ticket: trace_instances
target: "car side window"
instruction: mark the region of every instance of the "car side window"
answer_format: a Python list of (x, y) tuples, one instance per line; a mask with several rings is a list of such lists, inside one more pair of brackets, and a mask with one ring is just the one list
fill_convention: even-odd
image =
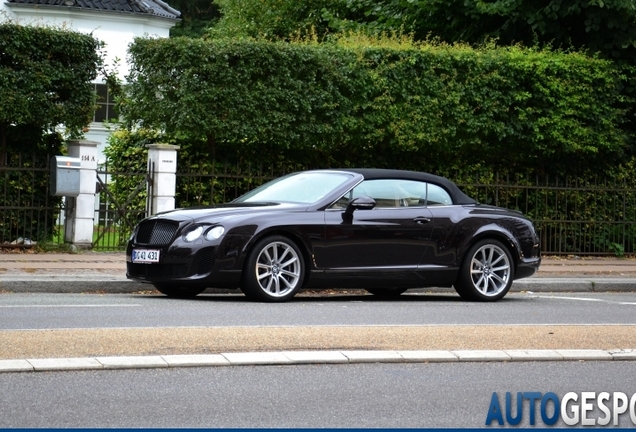
[(431, 206), (442, 205), (452, 205), (453, 203), (451, 198), (449, 194), (446, 190), (439, 186), (429, 183), (428, 188), (427, 205)]
[(448, 205), (452, 204), (452, 200), (447, 191), (439, 186), (424, 182), (407, 180), (389, 179), (383, 179), (381, 180), (368, 180), (364, 181), (355, 187), (333, 204), (331, 208), (340, 209), (344, 209), (352, 199), (362, 196), (368, 196), (372, 198), (376, 201), (376, 208), (390, 208), (407, 207), (431, 205)]
[(352, 199), (358, 196), (368, 195), (376, 201), (376, 208), (393, 208), (423, 205), (426, 197), (426, 183), (408, 180), (386, 179), (380, 180), (370, 180), (362, 182), (352, 190)]

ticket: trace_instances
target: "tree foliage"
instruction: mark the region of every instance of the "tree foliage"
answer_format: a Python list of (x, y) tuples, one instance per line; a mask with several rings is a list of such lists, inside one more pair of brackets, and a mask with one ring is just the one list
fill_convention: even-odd
[(591, 53), (600, 53), (605, 57), (633, 62), (636, 58), (636, 3), (632, 0), (550, 0), (541, 2), (522, 0), (376, 0), (346, 0), (348, 13), (344, 14), (326, 12), (332, 27), (337, 28), (365, 27), (374, 31), (403, 30), (421, 40), (431, 36), (450, 42), (460, 41), (478, 43), (493, 37), (505, 45), (520, 43), (529, 46), (539, 43), (564, 48), (572, 47), (587, 50)]
[(170, 0), (170, 5), (181, 12), (180, 20), (170, 31), (171, 37), (179, 37), (183, 36), (190, 37), (200, 37), (204, 35), (207, 28), (216, 23), (220, 17), (220, 13), (218, 5), (212, 0)]
[(302, 2), (287, 0), (216, 0), (222, 15), (221, 19), (210, 31), (211, 37), (246, 37), (272, 39), (288, 39), (293, 35), (299, 33), (303, 34), (313, 32), (323, 35), (329, 32), (328, 22), (323, 19), (323, 13), (328, 10), (333, 14), (345, 5), (344, 0), (307, 0)]
[(364, 29), (372, 33), (399, 32), (411, 34), (418, 40), (436, 37), (447, 42), (481, 43), (489, 39), (496, 39), (503, 45), (521, 43), (527, 46), (550, 44), (562, 48), (572, 47), (592, 53), (600, 53), (604, 57), (633, 63), (636, 58), (636, 3), (632, 0), (549, 0), (540, 2), (524, 0), (370, 0), (313, 0), (300, 3), (292, 0), (217, 0), (223, 17), (212, 30), (213, 35), (260, 37), (285, 39), (298, 32), (315, 31), (319, 38), (345, 31)]

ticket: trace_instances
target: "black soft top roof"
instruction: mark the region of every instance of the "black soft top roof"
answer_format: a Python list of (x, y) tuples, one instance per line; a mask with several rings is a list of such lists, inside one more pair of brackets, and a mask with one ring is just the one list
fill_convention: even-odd
[(446, 178), (427, 173), (401, 170), (379, 169), (363, 169), (354, 168), (350, 169), (343, 169), (339, 171), (347, 171), (362, 174), (365, 180), (386, 179), (399, 179), (421, 181), (435, 184), (443, 188), (449, 193), (454, 204), (462, 205), (467, 204), (476, 204), (477, 201), (469, 197), (460, 190), (455, 183)]

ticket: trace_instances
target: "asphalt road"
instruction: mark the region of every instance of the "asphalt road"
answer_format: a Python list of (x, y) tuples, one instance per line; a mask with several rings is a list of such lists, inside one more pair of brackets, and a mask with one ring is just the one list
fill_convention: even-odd
[[(310, 349), (487, 349), (636, 348), (636, 293), (512, 294), (496, 304), (466, 303), (453, 294), (404, 295), (394, 301), (381, 301), (371, 296), (352, 294), (301, 296), (287, 304), (251, 303), (239, 295), (204, 295), (192, 300), (176, 300), (152, 294), (0, 294), (0, 359), (97, 356), (102, 355), (138, 355)], [(79, 427), (297, 427), (385, 428), (484, 427), (493, 391), (505, 402), (505, 392), (555, 392), (560, 398), (569, 392), (622, 392), (630, 396), (636, 393), (632, 361), (564, 361), (556, 362), (429, 363), (213, 367), (21, 373), (0, 373), (0, 428)], [(621, 415), (619, 426), (634, 427), (628, 415)], [(529, 426), (529, 403), (525, 404), (522, 426)], [(601, 416), (595, 411), (587, 417)]]
[(301, 296), (289, 303), (271, 304), (248, 302), (243, 295), (203, 295), (187, 300), (171, 299), (161, 295), (149, 295), (49, 294), (34, 293), (30, 294), (0, 294), (0, 330), (35, 329), (158, 327), (223, 327), (246, 326), (351, 326), (476, 325), (552, 325), (567, 324), (576, 325), (607, 324), (636, 325), (636, 293), (608, 293), (510, 294), (497, 303), (473, 303), (463, 301), (455, 294), (404, 294), (395, 300), (383, 301), (371, 295), (332, 295), (305, 297)]
[[(531, 362), (525, 363), (385, 364), (193, 368), (111, 371), (0, 374), (0, 428), (149, 427), (160, 428), (175, 427), (210, 428), (259, 427), (423, 428), (440, 427), (484, 427), (493, 392), (497, 392), (503, 405), (506, 392), (554, 392), (561, 398), (568, 392), (622, 392), (630, 396), (636, 393), (632, 362)], [(619, 427), (634, 427), (627, 413), (619, 416)], [(530, 426), (529, 402), (525, 401), (522, 426)], [(538, 426), (546, 426), (541, 422), (538, 402), (534, 416)], [(596, 419), (602, 416), (594, 409), (587, 417)], [(560, 421), (556, 426), (566, 426)]]
[(404, 295), (393, 301), (380, 301), (372, 296), (349, 295), (301, 297), (287, 304), (268, 304), (247, 302), (241, 295), (205, 295), (192, 300), (176, 300), (154, 295), (0, 294), (0, 359), (80, 357), (135, 355), (198, 354), (253, 351), (314, 350), (437, 350), (504, 349), (621, 349), (636, 347), (636, 293), (574, 294), (512, 294), (496, 304), (467, 303), (452, 295)]

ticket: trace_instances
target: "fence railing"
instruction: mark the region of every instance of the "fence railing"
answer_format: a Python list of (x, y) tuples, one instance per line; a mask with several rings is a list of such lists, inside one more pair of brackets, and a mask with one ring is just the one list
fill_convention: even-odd
[(522, 212), (534, 222), (541, 237), (542, 251), (547, 254), (606, 255), (619, 255), (636, 252), (636, 185), (629, 183), (625, 180), (621, 182), (599, 179), (562, 178), (545, 176), (526, 176), (504, 177), (494, 174), (489, 182), (467, 179), (459, 183), (465, 191), (480, 202), (518, 210)]
[(60, 216), (65, 208), (63, 198), (51, 196), (49, 190), (49, 155), (27, 156), (17, 154), (7, 158), (4, 164), (0, 166), (0, 247), (25, 247), (32, 246), (39, 242), (63, 242), (63, 233), (60, 227)]
[[(620, 182), (601, 179), (583, 179), (547, 177), (522, 175), (508, 176), (489, 172), (468, 176), (457, 173), (441, 173), (456, 181), (467, 194), (483, 203), (519, 210), (533, 220), (541, 236), (542, 253), (552, 255), (616, 255), (636, 253), (636, 183), (625, 180)], [(0, 166), (0, 247), (26, 239), (41, 242), (63, 243), (61, 220), (64, 200), (49, 195), (49, 178), (48, 159), (14, 158), (5, 166)], [(145, 213), (145, 189), (140, 187), (146, 179), (146, 173), (115, 173), (105, 169), (99, 172), (108, 190), (101, 188), (96, 220), (96, 241), (93, 247), (99, 250), (122, 249), (132, 229), (130, 221), (140, 220)], [(284, 173), (267, 167), (217, 164), (213, 171), (180, 169), (177, 175), (176, 206), (181, 207), (212, 204), (230, 201), (259, 185)]]
[(185, 167), (177, 172), (177, 190), (176, 203), (177, 207), (183, 207), (215, 204), (228, 202), (265, 183), (286, 173), (261, 166), (223, 163), (219, 164), (212, 164), (212, 168), (207, 172), (202, 172), (199, 168), (193, 169)]

